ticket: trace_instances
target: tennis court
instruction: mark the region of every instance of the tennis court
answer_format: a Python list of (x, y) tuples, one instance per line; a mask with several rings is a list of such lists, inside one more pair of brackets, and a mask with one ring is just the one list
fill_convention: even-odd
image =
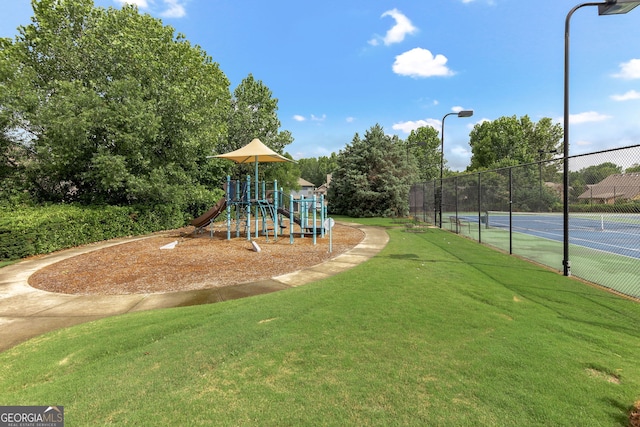
[[(410, 211), (413, 217), (514, 255), (525, 258), (559, 272), (571, 275), (633, 297), (640, 298), (640, 213), (638, 208), (640, 183), (636, 172), (625, 169), (637, 162), (639, 145), (571, 156), (572, 171), (569, 177), (569, 206), (564, 205), (565, 182), (558, 159), (547, 160), (486, 171), (474, 171), (437, 180), (415, 183), (411, 188), (409, 199)], [(565, 241), (565, 219), (568, 223), (567, 241)], [(568, 208), (569, 218), (563, 218), (563, 211)], [(570, 255), (565, 259), (566, 248)]]
[[(571, 245), (577, 245), (613, 254), (640, 259), (640, 214), (621, 214), (615, 213), (593, 214), (574, 213), (569, 215), (569, 240)], [(506, 229), (512, 228), (512, 231), (561, 242), (563, 241), (563, 217), (561, 213), (556, 214), (538, 213), (515, 213), (490, 211), (487, 215), (487, 227)], [(467, 219), (473, 222), (473, 217)]]

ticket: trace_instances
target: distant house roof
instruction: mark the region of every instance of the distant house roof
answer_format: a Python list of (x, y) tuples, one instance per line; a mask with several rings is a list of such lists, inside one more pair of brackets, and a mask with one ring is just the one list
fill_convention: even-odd
[(327, 194), (328, 189), (328, 185), (325, 183), (326, 184), (322, 184), (320, 187), (316, 188), (316, 191), (314, 191), (318, 194)]
[(315, 187), (313, 183), (310, 182), (303, 179), (304, 178), (299, 178), (298, 181), (298, 185), (301, 187)]
[(324, 183), (320, 186), (316, 188), (315, 193), (321, 195), (319, 194), (325, 195), (328, 193), (328, 189), (330, 185), (332, 177), (332, 174), (327, 174), (326, 182)]
[(617, 174), (608, 176), (600, 182), (596, 184), (588, 186), (588, 189), (577, 198), (582, 199), (622, 199), (631, 200), (640, 199), (640, 173), (629, 173), (627, 174)]

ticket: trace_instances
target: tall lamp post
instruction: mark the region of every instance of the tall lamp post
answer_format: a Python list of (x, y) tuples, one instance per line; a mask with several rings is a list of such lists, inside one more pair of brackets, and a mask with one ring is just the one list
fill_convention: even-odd
[(440, 184), (438, 201), (439, 219), (439, 228), (442, 228), (442, 210), (443, 188), (443, 173), (444, 151), (444, 126), (446, 117), (453, 115), (457, 115), (457, 117), (464, 118), (473, 116), (473, 110), (461, 110), (463, 111), (449, 113), (444, 115), (442, 119), (441, 134), (441, 151), (440, 174)]
[(569, 243), (569, 51), (570, 29), (570, 20), (573, 14), (579, 9), (586, 6), (598, 6), (598, 15), (606, 15), (623, 14), (627, 13), (640, 4), (640, 0), (607, 0), (603, 2), (591, 2), (579, 4), (569, 11), (566, 17), (565, 24), (564, 57), (564, 106), (563, 131), (564, 135), (563, 146), (564, 151), (563, 156), (563, 224), (563, 249), (564, 251), (563, 257), (564, 276), (570, 276)]

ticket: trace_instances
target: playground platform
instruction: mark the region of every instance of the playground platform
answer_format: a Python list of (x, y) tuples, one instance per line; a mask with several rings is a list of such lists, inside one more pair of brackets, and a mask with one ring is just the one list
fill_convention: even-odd
[(352, 249), (321, 264), (264, 280), (225, 287), (190, 291), (163, 293), (108, 296), (92, 295), (77, 295), (53, 293), (33, 288), (28, 285), (28, 277), (39, 269), (65, 259), (93, 250), (133, 240), (125, 239), (110, 241), (97, 246), (70, 249), (46, 256), (23, 261), (0, 269), (0, 351), (4, 351), (32, 338), (50, 331), (121, 314), (157, 309), (213, 303), (273, 292), (303, 285), (326, 278), (356, 266), (377, 254), (389, 242), (385, 229), (350, 223), (344, 224), (363, 230), (365, 238)]

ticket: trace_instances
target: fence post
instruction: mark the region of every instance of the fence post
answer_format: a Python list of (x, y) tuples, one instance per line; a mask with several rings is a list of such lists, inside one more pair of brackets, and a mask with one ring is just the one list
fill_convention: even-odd
[(326, 231), (324, 227), (324, 223), (326, 218), (327, 218), (324, 200), (324, 194), (320, 194), (320, 222), (322, 226), (321, 229), (321, 237), (324, 238), (326, 234)]
[(455, 190), (454, 192), (455, 196), (455, 207), (456, 227), (456, 233), (459, 234), (461, 230), (459, 229), (458, 212), (458, 177), (456, 176), (454, 180)]
[(231, 180), (229, 174), (227, 177), (227, 184), (225, 197), (226, 197), (226, 215), (227, 235), (227, 240), (231, 240), (231, 192), (232, 194)]
[(250, 193), (251, 187), (251, 180), (249, 175), (247, 175), (247, 194), (246, 209), (247, 215), (246, 228), (247, 240), (250, 241), (251, 239), (251, 196), (250, 198), (251, 192)]
[(280, 201), (279, 200), (278, 188), (277, 184), (277, 180), (274, 180), (273, 207), (273, 213), (274, 233), (274, 237), (277, 242), (279, 232), (278, 231), (279, 226), (278, 209)]
[[(242, 207), (242, 203), (236, 203), (235, 212), (236, 237), (236, 238), (240, 238), (240, 231), (241, 209), (245, 209)], [(236, 192), (234, 198), (236, 202), (242, 202), (242, 198), (245, 196), (241, 192), (241, 186), (240, 177), (236, 181)]]
[(426, 182), (423, 182), (422, 189), (422, 198), (423, 204), (422, 208), (423, 218), (423, 222), (427, 223), (426, 204)]
[(317, 221), (317, 211), (316, 204), (317, 202), (316, 197), (318, 197), (314, 194), (312, 198), (313, 207), (313, 211), (312, 215), (313, 219), (313, 245), (316, 245), (316, 241)]
[(478, 176), (478, 218), (479, 222), (478, 233), (478, 242), (482, 244), (481, 232), (481, 228), (480, 224), (481, 224), (482, 209), (482, 205), (481, 184), (481, 174), (479, 171)]
[(294, 244), (294, 211), (294, 205), (293, 196), (290, 195), (289, 221), (290, 231), (290, 244)]
[(513, 220), (512, 216), (513, 198), (513, 172), (512, 174), (513, 169), (511, 166), (509, 169), (509, 253), (513, 255)]
[(437, 181), (435, 180), (433, 181), (434, 193), (434, 226), (438, 226), (438, 200)]

